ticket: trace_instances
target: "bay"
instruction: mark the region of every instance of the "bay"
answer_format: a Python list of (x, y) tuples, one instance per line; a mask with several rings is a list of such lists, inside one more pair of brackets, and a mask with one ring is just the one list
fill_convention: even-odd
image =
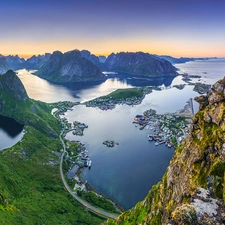
[[(155, 80), (152, 78), (144, 79), (122, 74), (114, 76), (109, 75), (107, 80), (102, 82), (93, 82), (78, 84), (65, 85), (52, 83), (32, 75), (29, 71), (23, 70), (19, 70), (18, 74), (31, 98), (47, 102), (53, 102), (66, 100), (83, 102), (109, 93), (119, 88), (128, 88), (137, 86), (154, 85), (160, 87), (162, 91), (154, 91), (146, 96), (141, 105), (132, 107), (124, 105), (120, 105), (111, 111), (101, 111), (96, 108), (87, 108), (83, 105), (75, 106), (73, 111), (69, 111), (65, 115), (70, 122), (77, 120), (88, 124), (90, 126), (84, 132), (84, 136), (80, 137), (68, 133), (67, 138), (71, 140), (79, 140), (85, 143), (86, 147), (93, 162), (91, 170), (84, 170), (81, 175), (83, 180), (87, 180), (96, 190), (113, 199), (126, 209), (130, 208), (145, 197), (151, 187), (159, 181), (164, 173), (168, 165), (173, 153), (173, 149), (170, 149), (163, 145), (157, 146), (147, 140), (148, 130), (140, 130), (132, 124), (133, 119), (136, 114), (140, 114), (147, 109), (152, 108), (159, 113), (174, 112), (179, 109), (183, 108), (189, 98), (193, 98), (199, 94), (193, 91), (193, 86), (187, 84), (181, 91), (172, 85), (185, 84), (181, 76), (169, 78), (159, 78)], [(192, 82), (202, 82), (212, 84), (223, 77), (225, 73), (224, 60), (220, 60), (197, 61), (174, 65), (179, 69), (179, 73), (187, 73), (191, 75), (201, 75), (201, 78), (193, 78)], [(107, 139), (119, 142), (119, 145), (112, 148), (108, 148), (101, 143)], [(195, 113), (198, 109), (198, 105), (195, 103)]]

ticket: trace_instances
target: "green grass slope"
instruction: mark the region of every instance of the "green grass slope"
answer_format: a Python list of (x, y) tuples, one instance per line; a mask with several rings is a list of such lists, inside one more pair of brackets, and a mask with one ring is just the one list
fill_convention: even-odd
[(25, 125), (23, 138), (17, 144), (10, 148), (0, 151), (0, 224), (14, 225), (25, 224), (34, 225), (41, 224), (88, 224), (100, 224), (102, 220), (89, 214), (76, 200), (72, 198), (64, 187), (61, 180), (59, 168), (60, 152), (62, 145), (58, 137), (59, 135), (61, 126), (58, 120), (51, 115), (51, 106), (42, 102), (29, 99), (21, 82), (11, 70), (10, 73), (0, 76), (0, 115), (11, 117)]

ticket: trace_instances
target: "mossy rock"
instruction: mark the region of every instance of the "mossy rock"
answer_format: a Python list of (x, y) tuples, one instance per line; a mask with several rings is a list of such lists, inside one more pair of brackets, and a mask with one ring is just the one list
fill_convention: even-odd
[(185, 225), (190, 225), (197, 224), (197, 214), (195, 208), (193, 206), (185, 204), (177, 208), (176, 209), (172, 214), (172, 221), (176, 223), (176, 224)]

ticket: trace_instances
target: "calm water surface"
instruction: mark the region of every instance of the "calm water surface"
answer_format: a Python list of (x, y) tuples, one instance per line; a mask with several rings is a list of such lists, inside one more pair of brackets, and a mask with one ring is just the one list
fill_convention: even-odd
[(0, 150), (11, 147), (12, 146), (20, 140), (22, 139), (23, 135), (23, 125), (20, 124), (14, 120), (10, 118), (2, 116), (0, 116)]
[[(107, 94), (119, 88), (128, 88), (136, 86), (154, 85), (159, 86), (164, 90), (160, 91), (154, 91), (150, 94), (146, 96), (141, 105), (131, 107), (123, 105), (119, 105), (113, 111), (101, 111), (95, 108), (87, 108), (82, 105), (76, 106), (73, 111), (66, 112), (66, 116), (70, 122), (77, 120), (87, 123), (90, 126), (84, 132), (84, 137), (73, 136), (71, 132), (66, 137), (71, 140), (79, 140), (85, 143), (86, 147), (93, 162), (91, 170), (85, 169), (82, 174), (83, 180), (87, 180), (96, 190), (112, 198), (126, 209), (131, 207), (144, 198), (153, 184), (157, 183), (165, 172), (174, 151), (162, 145), (156, 147), (153, 142), (148, 142), (147, 137), (149, 130), (140, 130), (132, 124), (134, 116), (150, 108), (154, 109), (159, 113), (174, 112), (179, 109), (183, 108), (189, 98), (199, 95), (192, 90), (194, 86), (186, 85), (182, 91), (172, 87), (173, 85), (185, 83), (180, 76), (165, 79), (160, 78), (155, 81), (151, 79), (147, 79), (132, 78), (126, 75), (121, 74), (119, 77), (111, 76), (104, 82), (80, 84), (61, 85), (49, 82), (35, 76), (25, 70), (19, 70), (18, 74), (31, 98), (48, 102), (53, 102), (65, 100), (78, 101), (82, 102), (88, 100)], [(198, 61), (174, 65), (179, 69), (179, 73), (187, 73), (193, 75), (201, 75), (200, 81), (212, 84), (225, 75), (225, 60), (210, 60), (208, 61)], [(106, 140), (113, 140), (120, 143), (113, 148), (108, 148), (101, 143)], [(195, 110), (199, 107), (195, 103)], [(200, 79), (193, 79), (194, 82)]]

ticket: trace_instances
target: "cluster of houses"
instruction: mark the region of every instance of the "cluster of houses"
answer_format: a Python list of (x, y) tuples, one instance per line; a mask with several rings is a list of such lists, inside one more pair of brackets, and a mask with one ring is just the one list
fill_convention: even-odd
[(170, 147), (179, 145), (182, 139), (188, 134), (190, 127), (190, 125), (185, 118), (174, 114), (157, 115), (155, 110), (150, 109), (144, 112), (143, 115), (136, 115), (133, 121), (136, 125), (137, 127), (139, 124), (139, 129), (145, 129), (149, 130), (149, 134), (147, 137), (149, 141), (155, 141), (155, 145), (157, 146), (161, 144), (164, 144)]
[(73, 124), (73, 129), (72, 127), (73, 132), (72, 132), (74, 135), (83, 136), (83, 133), (84, 129), (89, 128), (87, 127), (89, 126), (84, 123), (82, 123), (78, 121), (74, 121)]

